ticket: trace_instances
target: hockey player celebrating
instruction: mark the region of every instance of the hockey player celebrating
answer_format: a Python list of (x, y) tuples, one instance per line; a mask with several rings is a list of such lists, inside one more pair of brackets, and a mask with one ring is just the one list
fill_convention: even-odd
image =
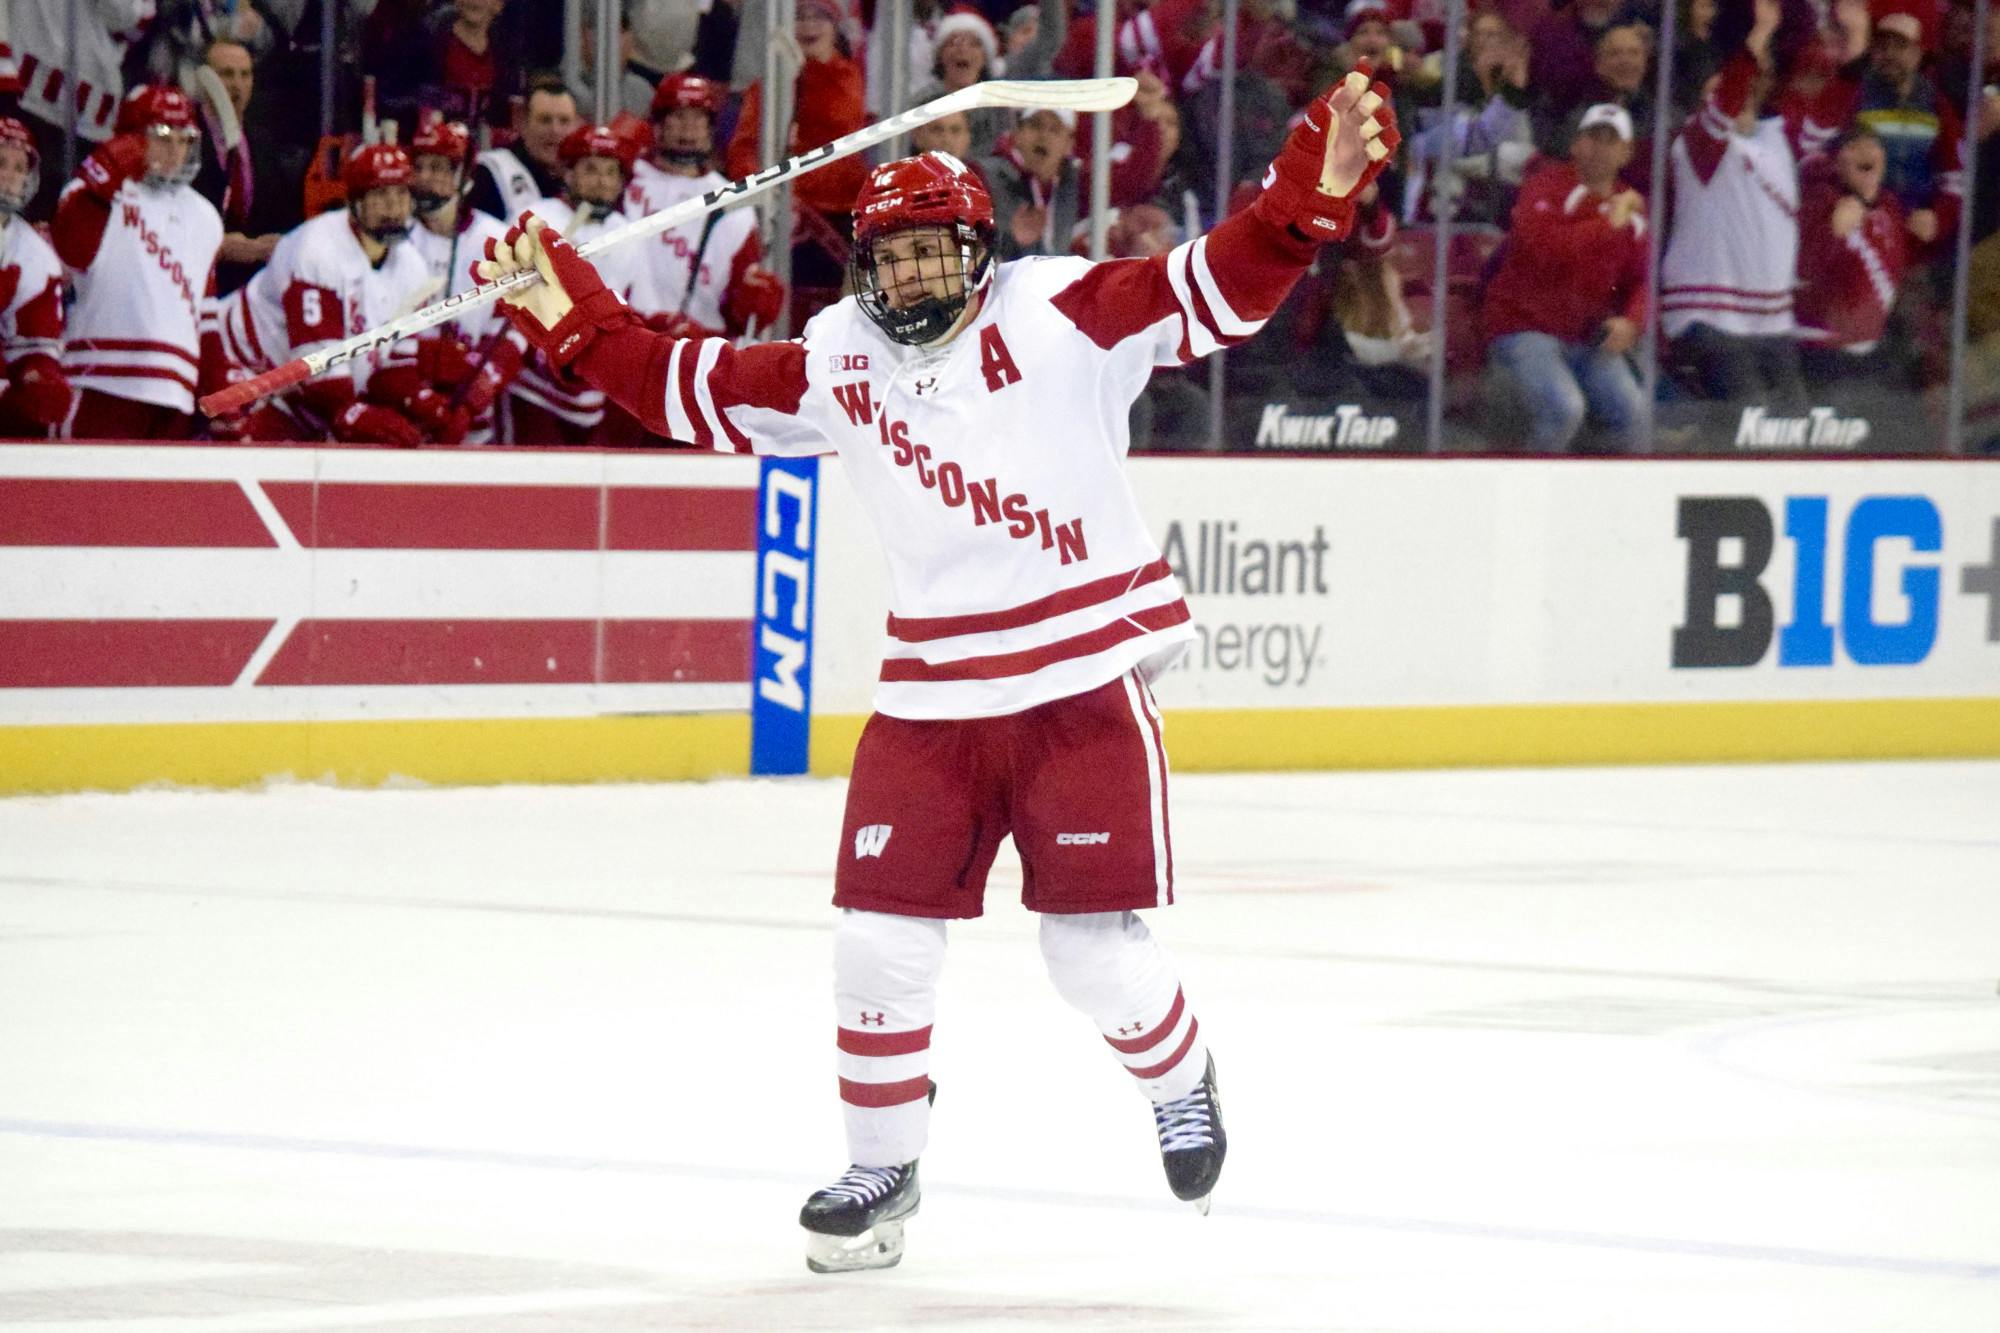
[[(636, 156), (636, 145), (606, 125), (586, 124), (575, 128), (559, 147), (564, 171), (564, 197), (541, 200), (531, 211), (576, 244), (583, 244), (631, 221), (620, 209)], [(543, 358), (535, 357), (524, 366), (510, 393), (511, 442), (530, 445), (587, 444), (605, 419), (605, 397), (601, 391), (551, 371)], [(643, 313), (658, 310), (660, 302), (652, 287), (644, 248), (632, 246), (605, 255), (599, 272), (621, 298)]]
[[(754, 212), (711, 212), (706, 218), (661, 234), (649, 249), (653, 286), (663, 304), (659, 313), (690, 322), (669, 327), (666, 320), (654, 320), (654, 327), (691, 336), (702, 332), (740, 335), (750, 328), (773, 328), (783, 309), (784, 284), (761, 264), (761, 243)], [(635, 218), (654, 213), (728, 184), (713, 167), (715, 122), (725, 102), (722, 85), (697, 75), (679, 72), (660, 81), (651, 104), (654, 134), (652, 159), (637, 163), (627, 194), (627, 209)]]
[(64, 330), (61, 263), (52, 248), (21, 216), (39, 190), (40, 156), (29, 127), (17, 118), (0, 116), (0, 367), (4, 367), (4, 384), (0, 384), (0, 438), (44, 438), (66, 418), (73, 394), (60, 363)]
[[(218, 321), (223, 353), (239, 368), (260, 372), (413, 309), (437, 289), (422, 253), (405, 242), (411, 227), (413, 167), (405, 150), (393, 144), (370, 144), (356, 149), (341, 169), (348, 207), (312, 218), (283, 236), (267, 265), (246, 285), (221, 303)], [(424, 442), (425, 428), (405, 382), (371, 386), (378, 363), (364, 359), (331, 368), (251, 415), (245, 432), (254, 439), (333, 439), (409, 446)]]
[(56, 252), (74, 273), (75, 304), (69, 316), (63, 367), (80, 395), (64, 433), (78, 439), (181, 439), (192, 435), (200, 351), (201, 306), (210, 291), (224, 224), (215, 208), (189, 186), (199, 166), (199, 133), (194, 105), (178, 88), (161, 85), (135, 88), (120, 105), (115, 135), (88, 155), (59, 198), (52, 234)]
[(962, 162), (935, 152), (876, 168), (857, 200), (852, 295), (819, 313), (798, 340), (736, 349), (723, 339), (679, 340), (648, 331), (551, 227), (526, 217), (480, 269), (493, 279), (532, 265), (543, 278), (504, 309), (556, 368), (604, 390), (664, 435), (717, 449), (785, 455), (839, 454), (887, 552), (893, 611), (876, 704), (854, 758), (835, 882), (837, 1057), (851, 1168), (803, 1205), (809, 1267), (821, 1272), (890, 1266), (900, 1258), (930, 1116), (929, 1047), (948, 919), (980, 915), (986, 873), (1009, 832), (1022, 859), (1024, 905), (1040, 914), (1040, 947), (1057, 992), (1088, 1017), (1151, 1104), (1170, 1189), (1205, 1210), (1227, 1149), (1213, 1063), (1173, 964), (1136, 911), (1172, 902), (1173, 880), (1160, 717), (1148, 687), (1192, 639), (1189, 610), (1122, 474), (1128, 408), (1156, 366), (1176, 366), (1255, 334), (1327, 242), (1350, 234), (1360, 197), (1400, 141), (1384, 87), (1363, 67), (1309, 106), (1269, 169), (1254, 205), (1162, 256), (1095, 263), (1058, 256), (997, 264), (991, 200)]
[[(496, 402), (518, 373), (528, 347), (496, 310), (480, 306), (431, 332), (393, 349), (379, 373), (383, 393), (395, 389), (397, 376), (408, 376), (402, 397), (412, 417), (435, 442), (485, 444), (495, 439)], [(504, 235), (506, 225), (467, 204), (466, 168), (472, 139), (465, 124), (438, 120), (419, 129), (408, 144), (412, 165), (411, 199), (415, 219), (408, 242), (426, 261), (441, 300), (472, 287), (471, 262), (483, 253), (487, 241)]]

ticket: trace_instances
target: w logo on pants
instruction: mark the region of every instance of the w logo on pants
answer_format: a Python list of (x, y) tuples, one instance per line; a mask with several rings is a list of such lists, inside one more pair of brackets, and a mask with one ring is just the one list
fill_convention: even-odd
[(857, 860), (871, 856), (880, 858), (892, 832), (892, 825), (875, 824), (861, 827), (855, 834), (854, 853)]

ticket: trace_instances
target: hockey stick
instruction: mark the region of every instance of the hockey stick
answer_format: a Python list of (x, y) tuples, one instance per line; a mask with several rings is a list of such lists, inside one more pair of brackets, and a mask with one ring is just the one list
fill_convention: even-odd
[[(719, 210), (735, 206), (811, 170), (889, 140), (948, 114), (987, 108), (1064, 109), (1079, 112), (1112, 111), (1132, 100), (1137, 81), (1126, 76), (1100, 80), (994, 81), (978, 83), (889, 118), (751, 175), (637, 220), (581, 246), (578, 252), (586, 258), (629, 242), (657, 235)], [(202, 398), (200, 408), (208, 416), (224, 415), (365, 353), (450, 320), (467, 307), (480, 306), (541, 279), (537, 271), (528, 268), (502, 279), (481, 285)]]

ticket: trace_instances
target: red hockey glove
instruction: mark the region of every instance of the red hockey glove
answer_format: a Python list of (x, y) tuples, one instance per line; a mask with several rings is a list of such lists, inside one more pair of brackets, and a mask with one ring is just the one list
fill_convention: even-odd
[(87, 155), (77, 174), (85, 189), (107, 203), (114, 197), (127, 180), (143, 178), (146, 172), (146, 146), (144, 137), (136, 132), (115, 136)]
[(753, 318), (761, 329), (769, 329), (775, 326), (783, 309), (785, 298), (785, 286), (775, 273), (758, 265), (751, 265), (744, 270), (730, 289), (723, 307), (724, 317), (730, 329), (739, 332), (747, 330)]
[(464, 405), (454, 405), (449, 395), (427, 388), (419, 391), (408, 400), (404, 410), (406, 416), (430, 439), (440, 444), (455, 445), (461, 443), (470, 427), (473, 413)]
[(541, 275), (542, 283), (517, 292), (517, 301), (500, 300), (498, 309), (529, 342), (543, 352), (553, 370), (559, 375), (584, 352), (599, 332), (632, 322), (635, 318), (623, 301), (605, 286), (594, 267), (576, 253), (560, 234), (530, 213), (524, 213), (501, 242), (487, 241), (487, 259), (476, 266), (475, 275), (482, 281), (491, 281), (532, 266)]
[(523, 360), (523, 349), (512, 334), (496, 339), (460, 394), (460, 402), (474, 420), (488, 411), (498, 396), (517, 375)]
[(333, 418), (332, 432), (334, 439), (341, 442), (386, 444), (398, 447), (414, 447), (423, 442), (423, 432), (397, 410), (357, 400), (346, 407)]
[(1253, 206), (1260, 217), (1313, 243), (1343, 240), (1353, 229), (1357, 200), (1391, 159), (1401, 140), (1387, 85), (1371, 80), (1372, 66), (1365, 60), (1333, 89), (1310, 102), (1263, 179), (1263, 189)]
[(477, 364), (465, 340), (446, 334), (421, 337), (416, 344), (416, 368), (421, 378), (434, 388), (454, 389), (465, 382), (477, 370)]
[(61, 368), (52, 358), (45, 356), (30, 356), (8, 365), (7, 374), (10, 386), (4, 400), (13, 411), (33, 422), (47, 426), (59, 425), (67, 416), (71, 401), (72, 390)]

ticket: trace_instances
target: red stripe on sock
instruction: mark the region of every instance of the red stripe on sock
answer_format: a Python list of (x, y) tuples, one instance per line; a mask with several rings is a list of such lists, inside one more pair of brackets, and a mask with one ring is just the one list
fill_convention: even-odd
[(841, 1099), (851, 1105), (872, 1108), (892, 1107), (923, 1099), (929, 1094), (930, 1082), (928, 1075), (892, 1083), (869, 1083), (852, 1081), (845, 1078), (839, 1079)]
[(928, 1025), (918, 1030), (899, 1032), (875, 1032), (838, 1028), (837, 1046), (840, 1051), (861, 1056), (892, 1056), (910, 1054), (927, 1049), (930, 1043), (932, 1027)]
[(1184, 994), (1179, 988), (1165, 1018), (1150, 1032), (1128, 1039), (1122, 1039), (1106, 1035), (1104, 1040), (1115, 1049), (1125, 1054), (1139, 1054), (1157, 1045), (1169, 1035), (1177, 1023), (1184, 1009)]
[(1136, 1078), (1144, 1081), (1160, 1077), (1177, 1065), (1188, 1053), (1194, 1042), (1198, 1029), (1198, 1019), (1191, 1019), (1188, 1032), (1173, 1054), (1165, 1061), (1157, 1065), (1141, 1068), (1129, 1068), (1129, 1072)]

